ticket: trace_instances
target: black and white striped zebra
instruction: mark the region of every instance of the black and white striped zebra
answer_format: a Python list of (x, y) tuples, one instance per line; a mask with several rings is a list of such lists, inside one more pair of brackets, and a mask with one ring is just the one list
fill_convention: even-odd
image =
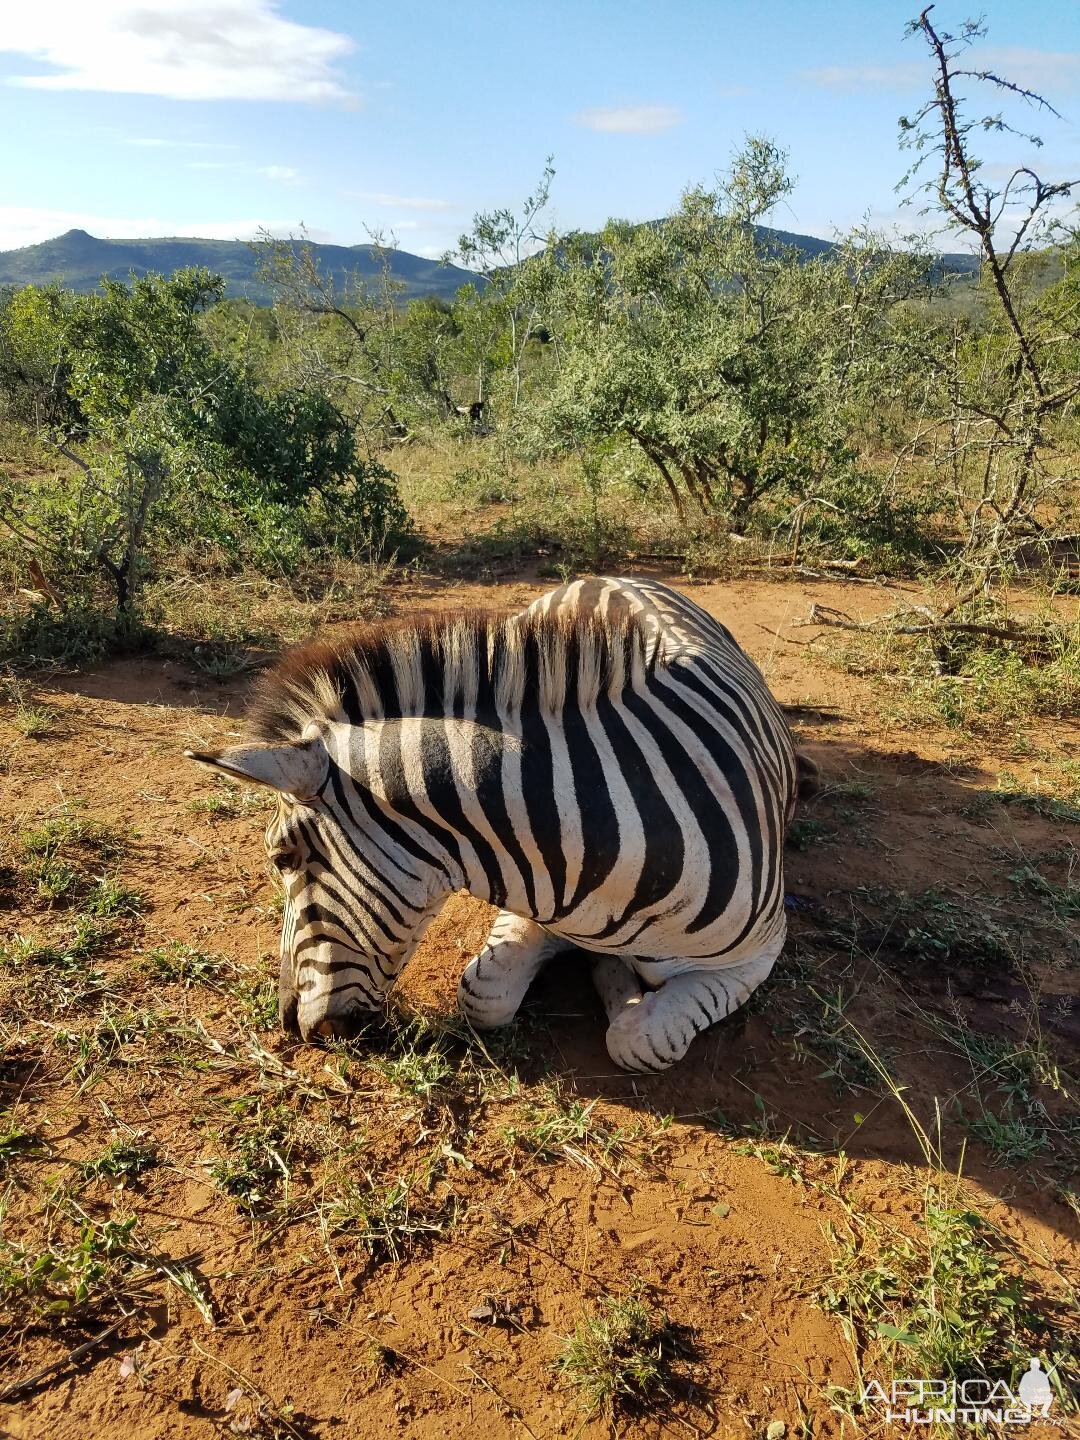
[(253, 743), (193, 758), (278, 791), (281, 799), (265, 840), (286, 888), (280, 980), (281, 1018), (305, 1037), (348, 1033), (362, 1014), (380, 1009), (388, 988), (448, 895), (462, 889), (501, 908), (485, 947), (460, 976), (459, 1005), (476, 1027), (508, 1024), (545, 959), (572, 946), (592, 953), (594, 976), (610, 1020), (606, 1042), (613, 1061), (629, 1070), (661, 1070), (681, 1058), (695, 1035), (737, 1008), (767, 976), (786, 938), (781, 850), (800, 779), (788, 725), (759, 671), (721, 624), (673, 589), (646, 580), (594, 579), (565, 584), (509, 620), (482, 615), (372, 626), (340, 641), (302, 646), (266, 677), (252, 709)]

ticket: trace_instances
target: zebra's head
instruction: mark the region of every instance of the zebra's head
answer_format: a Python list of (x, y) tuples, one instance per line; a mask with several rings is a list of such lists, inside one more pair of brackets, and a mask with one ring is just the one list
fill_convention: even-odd
[(385, 859), (377, 872), (365, 854), (365, 832), (345, 791), (355, 788), (333, 759), (330, 727), (311, 725), (300, 740), (291, 743), (243, 745), (216, 754), (187, 752), (188, 757), (240, 779), (273, 789), (278, 801), (264, 836), (268, 857), (281, 879), (283, 906), (278, 992), (281, 1023), (307, 1040), (320, 1036), (345, 1036), (356, 1032), (366, 1016), (381, 1008), (385, 992), (418, 939), (428, 907), (423, 893), (415, 906), (392, 879), (393, 902), (388, 897)]

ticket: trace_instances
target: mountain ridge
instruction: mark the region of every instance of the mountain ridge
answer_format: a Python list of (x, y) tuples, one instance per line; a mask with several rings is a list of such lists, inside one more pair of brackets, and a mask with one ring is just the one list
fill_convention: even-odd
[[(203, 266), (224, 277), (226, 297), (246, 299), (258, 305), (271, 304), (272, 292), (256, 275), (258, 260), (250, 242), (177, 236), (127, 239), (99, 238), (77, 228), (38, 244), (0, 252), (0, 286), (58, 283), (83, 294), (97, 289), (102, 277), (121, 279), (153, 272), (167, 274), (185, 266)], [(370, 281), (380, 276), (385, 257), (392, 277), (401, 284), (403, 301), (432, 296), (448, 301), (462, 285), (481, 279), (471, 271), (399, 249), (362, 242), (349, 246), (309, 242), (321, 270), (339, 289), (354, 276)], [(817, 237), (759, 226), (758, 233), (772, 243), (794, 246), (810, 257), (834, 250), (834, 242)], [(960, 254), (942, 254), (938, 258), (944, 272), (963, 275), (978, 271), (978, 257)]]
[[(256, 275), (258, 260), (250, 242), (185, 236), (118, 239), (96, 237), (83, 230), (74, 228), (53, 239), (17, 249), (0, 252), (0, 286), (58, 283), (83, 294), (97, 289), (102, 277), (126, 280), (132, 272), (139, 276), (153, 272), (167, 274), (185, 266), (204, 266), (225, 279), (227, 296), (266, 305), (273, 299), (269, 288)], [(432, 294), (449, 300), (461, 286), (477, 278), (469, 271), (403, 250), (366, 243), (343, 246), (310, 242), (322, 270), (338, 286), (356, 274), (371, 281), (380, 275), (384, 256), (388, 258), (390, 274), (403, 285), (402, 298), (408, 300)]]

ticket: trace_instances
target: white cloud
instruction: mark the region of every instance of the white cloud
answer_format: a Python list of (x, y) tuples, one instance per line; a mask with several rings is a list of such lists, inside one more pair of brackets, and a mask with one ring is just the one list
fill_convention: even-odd
[(661, 133), (681, 123), (683, 119), (683, 113), (675, 106), (658, 104), (641, 104), (625, 106), (586, 108), (573, 117), (574, 123), (591, 130), (606, 133), (635, 134), (654, 134)]
[[(0, 206), (0, 251), (39, 243), (75, 228), (84, 230), (97, 237), (116, 239), (135, 239), (157, 237), (195, 237), (209, 239), (252, 239), (264, 228), (283, 237), (300, 233), (300, 221), (248, 219), (217, 221), (149, 217), (137, 218), (106, 216), (84, 212), (28, 207)], [(322, 239), (322, 233), (311, 231), (311, 239)]]
[(153, 95), (185, 100), (275, 100), (309, 102), (353, 100), (335, 65), (356, 46), (347, 35), (286, 20), (278, 12), (278, 0), (33, 0), (27, 4), (6, 3), (0, 23), (0, 51), (19, 55), (54, 71), (10, 77), (8, 84), (44, 90), (84, 90)]
[(268, 179), (287, 184), (297, 184), (300, 180), (300, 172), (293, 167), (278, 165), (268, 165), (255, 168), (254, 173)]
[(444, 199), (416, 196), (404, 196), (382, 192), (367, 192), (349, 190), (343, 193), (349, 196), (362, 199), (383, 208), (394, 208), (427, 211), (439, 211), (453, 209), (453, 202)]
[[(977, 46), (956, 60), (955, 65), (966, 70), (990, 71), (1020, 86), (1045, 94), (1047, 99), (1080, 89), (1080, 53), (1044, 51), (1027, 47)], [(929, 87), (932, 82), (932, 66), (928, 59), (923, 61), (905, 61), (887, 65), (827, 66), (798, 72), (800, 78), (818, 87), (848, 91), (879, 89), (902, 91)]]

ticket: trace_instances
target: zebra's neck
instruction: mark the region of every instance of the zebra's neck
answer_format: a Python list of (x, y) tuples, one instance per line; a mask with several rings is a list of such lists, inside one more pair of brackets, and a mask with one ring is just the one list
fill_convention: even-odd
[(348, 774), (362, 803), (352, 808), (359, 828), (384, 851), (391, 847), (403, 869), (425, 866), (431, 900), (461, 888), (477, 897), (530, 916), (551, 903), (537, 888), (533, 872), (543, 868), (541, 845), (544, 839), (522, 796), (521, 773), (529, 723), (427, 716), (393, 719), (346, 727), (339, 762)]

